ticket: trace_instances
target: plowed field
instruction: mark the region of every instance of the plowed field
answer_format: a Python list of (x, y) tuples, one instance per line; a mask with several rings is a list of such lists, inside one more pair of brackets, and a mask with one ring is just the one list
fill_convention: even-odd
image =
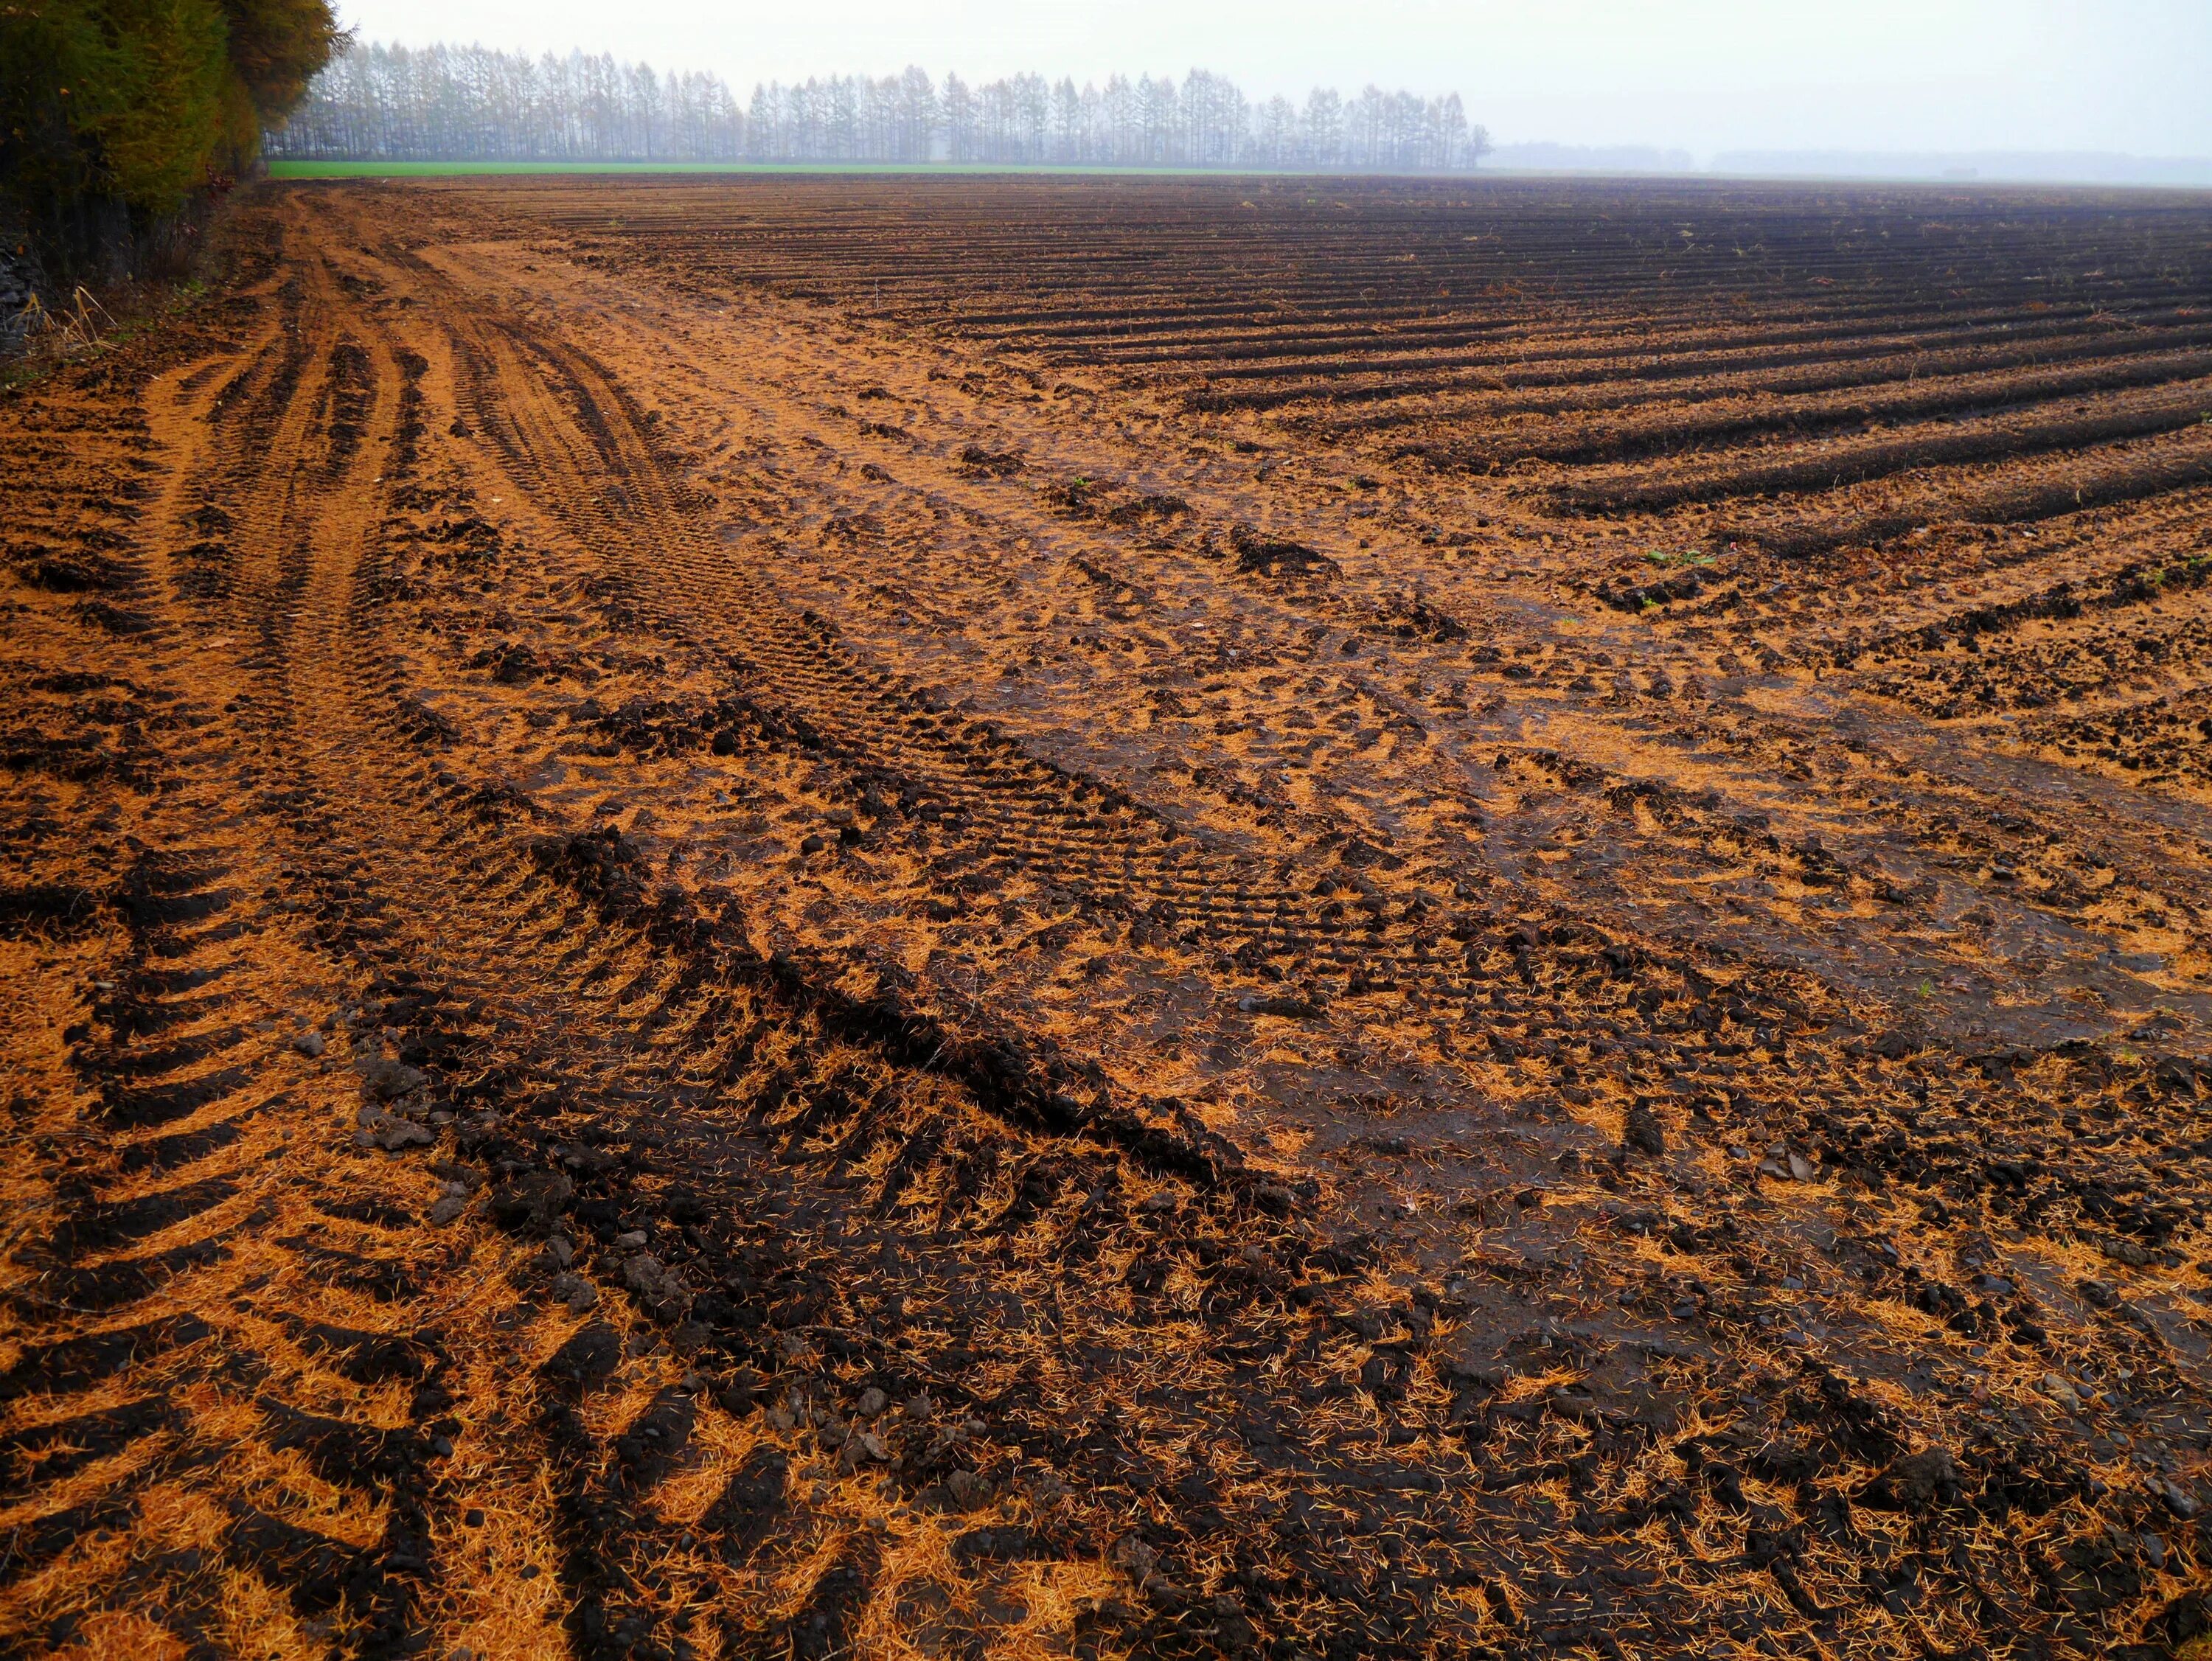
[(629, 179), (264, 187), (235, 216), (228, 279), (183, 322), (0, 399), (0, 1650), (86, 1655), (758, 1657), (2166, 1656), (2212, 1628), (2212, 204), (2185, 196), (1267, 180)]

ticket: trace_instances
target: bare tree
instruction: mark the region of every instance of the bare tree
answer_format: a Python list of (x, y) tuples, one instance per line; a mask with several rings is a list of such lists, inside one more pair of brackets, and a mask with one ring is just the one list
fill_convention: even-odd
[(957, 162), (975, 160), (977, 136), (977, 113), (975, 101), (966, 84), (956, 75), (947, 75), (942, 102), (943, 116), (950, 159)]
[(1253, 159), (1260, 165), (1278, 169), (1295, 166), (1298, 161), (1301, 128), (1297, 111), (1289, 100), (1279, 94), (1266, 100), (1255, 110), (1252, 130)]
[(1306, 166), (1323, 170), (1337, 167), (1346, 163), (1345, 140), (1346, 126), (1343, 100), (1333, 88), (1315, 88), (1310, 93), (1304, 113), (1304, 152), (1302, 159)]

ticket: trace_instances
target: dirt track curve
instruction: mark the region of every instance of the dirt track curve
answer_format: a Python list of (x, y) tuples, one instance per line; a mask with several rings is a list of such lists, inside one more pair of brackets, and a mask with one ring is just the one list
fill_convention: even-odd
[(175, 327), (0, 400), (0, 1039), (9, 1119), (0, 1175), (0, 1654), (510, 1657), (2170, 1656), (2212, 1634), (2212, 207), (2186, 197), (1267, 181), (635, 180), (264, 187), (234, 220), (230, 281)]

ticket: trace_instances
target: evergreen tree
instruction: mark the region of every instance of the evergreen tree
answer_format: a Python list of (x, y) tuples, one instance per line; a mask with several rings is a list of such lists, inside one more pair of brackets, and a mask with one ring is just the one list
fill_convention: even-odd
[(281, 121), (342, 40), (327, 0), (4, 0), (0, 9), (0, 192), (8, 208), (54, 240), (50, 253), (65, 266), (73, 254), (71, 233), (119, 208), (140, 226), (179, 211), (195, 191), (253, 164), (264, 126)]

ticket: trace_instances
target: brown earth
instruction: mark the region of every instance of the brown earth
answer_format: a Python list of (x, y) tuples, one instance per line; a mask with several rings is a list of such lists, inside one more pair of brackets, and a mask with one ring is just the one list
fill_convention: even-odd
[(232, 279), (182, 324), (0, 401), (5, 1270), (0, 1272), (0, 1649), (98, 1656), (2112, 1656), (2200, 1649), (2209, 1613), (2212, 1172), (2212, 206), (2182, 196), (1483, 184), (677, 179), (266, 188), (238, 217)]

